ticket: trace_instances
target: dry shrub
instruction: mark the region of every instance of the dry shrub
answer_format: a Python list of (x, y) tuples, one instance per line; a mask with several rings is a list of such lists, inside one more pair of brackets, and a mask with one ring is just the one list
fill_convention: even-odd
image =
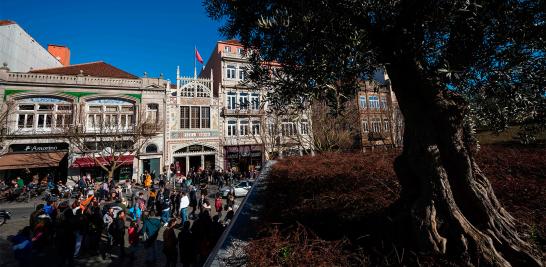
[(537, 245), (541, 246), (543, 251), (546, 252), (546, 204), (546, 161), (546, 148), (538, 146), (536, 147), (527, 147), (519, 145), (489, 145), (483, 147), (478, 156), (478, 163), (481, 168), (489, 179), (494, 189), (496, 195), (507, 210), (520, 222), (524, 222), (530, 226), (531, 238)]
[[(401, 264), (400, 255), (404, 253), (403, 264), (446, 265), (451, 263), (437, 256), (419, 256), (392, 245), (394, 236), (382, 233), (388, 230), (389, 220), (387, 210), (390, 205), (397, 200), (400, 188), (392, 165), (398, 150), (372, 154), (352, 153), (326, 153), (315, 156), (298, 157), (281, 159), (273, 168), (268, 181), (266, 193), (261, 197), (265, 207), (257, 229), (263, 233), (261, 238), (250, 242), (247, 251), (252, 265), (269, 266), (273, 265), (300, 266), (313, 266), (360, 265), (362, 258), (367, 265), (384, 265)], [(546, 230), (546, 162), (546, 149), (542, 147), (529, 148), (487, 145), (482, 148), (477, 157), (479, 165), (491, 181), (496, 194), (503, 204), (517, 219), (532, 226), (532, 238), (546, 251), (544, 245)], [(277, 256), (283, 251), (289, 254), (286, 258)], [(309, 238), (310, 231), (317, 234)], [(270, 231), (278, 226), (281, 230)]]
[(346, 266), (352, 263), (366, 264), (366, 258), (355, 258), (354, 255), (350, 255), (343, 249), (347, 242), (345, 240), (327, 241), (321, 239), (313, 233), (300, 224), (293, 228), (286, 229), (281, 232), (277, 227), (273, 228), (268, 236), (260, 239), (254, 240), (251, 246), (247, 246), (245, 251), (249, 258), (249, 266)]

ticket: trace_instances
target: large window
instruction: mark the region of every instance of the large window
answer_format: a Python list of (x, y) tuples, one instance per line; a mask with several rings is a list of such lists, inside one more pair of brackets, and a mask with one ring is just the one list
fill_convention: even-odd
[(388, 107), (387, 99), (386, 96), (381, 96), (381, 108), (383, 109), (387, 109)]
[(240, 80), (244, 80), (245, 78), (245, 69), (243, 68), (239, 68), (239, 78)]
[(379, 109), (379, 100), (378, 96), (370, 96), (368, 97), (369, 103), (369, 107), (373, 109)]
[(285, 136), (292, 136), (296, 134), (296, 125), (292, 122), (283, 122), (281, 126), (282, 135)]
[(258, 93), (252, 93), (251, 96), (251, 108), (254, 110), (259, 110), (260, 108), (260, 94)]
[(377, 118), (376, 119), (372, 119), (372, 131), (375, 132), (381, 132), (381, 120)]
[(230, 110), (235, 110), (236, 108), (236, 99), (237, 97), (235, 92), (228, 92), (227, 95), (227, 108)]
[(34, 126), (34, 114), (18, 114), (18, 128), (25, 128), (23, 129), (33, 128)]
[(260, 121), (253, 121), (252, 124), (252, 134), (255, 135), (260, 135)]
[(235, 79), (236, 77), (236, 66), (234, 65), (227, 65), (226, 72), (226, 78), (229, 79)]
[(154, 103), (147, 105), (146, 116), (146, 121), (150, 123), (157, 123), (159, 118), (159, 105)]
[(190, 118), (191, 124), (191, 128), (201, 128), (200, 125), (200, 107), (198, 106), (192, 106), (191, 109), (191, 120)]
[(87, 119), (87, 127), (91, 130), (97, 130), (101, 129), (105, 130), (122, 129), (128, 129), (134, 126), (135, 122), (135, 118), (134, 114), (135, 108), (133, 103), (118, 99), (97, 99), (86, 102), (88, 103), (87, 112), (88, 112)]
[(62, 128), (67, 127), (73, 124), (72, 109), (72, 105), (67, 101), (60, 99), (43, 97), (45, 98), (29, 98), (20, 100), (18, 105), (16, 107), (16, 128), (26, 130), (30, 129), (43, 130), (50, 130), (54, 128)]
[(241, 92), (239, 95), (239, 101), (240, 109), (248, 109), (249, 107), (249, 94), (245, 92)]
[(235, 136), (237, 134), (236, 131), (236, 125), (238, 123), (234, 120), (230, 120), (228, 121), (227, 130), (227, 135), (230, 136)]
[(366, 120), (364, 120), (362, 124), (363, 130), (365, 133), (369, 132), (369, 130), (368, 121)]
[(201, 107), (201, 128), (210, 128), (210, 107)]
[(309, 125), (307, 120), (302, 120), (301, 123), (301, 134), (306, 135), (310, 134), (309, 133)]
[(224, 48), (224, 52), (229, 53), (231, 53), (231, 47), (229, 46), (225, 46)]
[(389, 126), (389, 122), (388, 120), (384, 120), (383, 123), (384, 127), (383, 128), (385, 132), (388, 132), (390, 127)]
[(248, 135), (249, 133), (249, 121), (247, 120), (241, 120), (239, 124), (240, 125), (239, 129), (240, 129), (239, 135), (244, 136)]
[(210, 128), (210, 107), (192, 106), (181, 106), (180, 121), (180, 129), (191, 129)]
[(181, 106), (180, 109), (181, 109), (180, 118), (181, 118), (180, 125), (181, 129), (189, 129), (190, 127), (190, 107), (188, 106)]
[(361, 108), (366, 108), (366, 97), (364, 96), (360, 96), (359, 99), (359, 104)]

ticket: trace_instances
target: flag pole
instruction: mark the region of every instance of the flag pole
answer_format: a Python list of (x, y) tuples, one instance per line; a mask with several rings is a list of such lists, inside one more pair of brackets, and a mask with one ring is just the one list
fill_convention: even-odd
[(198, 78), (197, 77), (196, 70), (196, 50), (197, 52), (196, 47), (194, 44), (194, 79)]

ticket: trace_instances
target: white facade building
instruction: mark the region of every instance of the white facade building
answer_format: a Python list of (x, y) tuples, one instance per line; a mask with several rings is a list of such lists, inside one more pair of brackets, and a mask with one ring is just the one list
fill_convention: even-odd
[(26, 72), (35, 69), (58, 67), (62, 66), (59, 60), (52, 55), (17, 24), (11, 21), (0, 20), (0, 66), (6, 63), (10, 70), (14, 72)]

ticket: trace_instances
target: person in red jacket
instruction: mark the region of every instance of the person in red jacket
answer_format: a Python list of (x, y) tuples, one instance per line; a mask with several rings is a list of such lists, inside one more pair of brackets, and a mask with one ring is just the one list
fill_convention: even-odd
[(219, 193), (216, 194), (215, 204), (215, 208), (218, 216), (221, 218), (223, 205), (222, 199)]
[(130, 252), (129, 259), (132, 263), (134, 261), (136, 253), (138, 249), (139, 241), (139, 229), (138, 224), (134, 221), (132, 221), (128, 229), (128, 239), (130, 247)]

